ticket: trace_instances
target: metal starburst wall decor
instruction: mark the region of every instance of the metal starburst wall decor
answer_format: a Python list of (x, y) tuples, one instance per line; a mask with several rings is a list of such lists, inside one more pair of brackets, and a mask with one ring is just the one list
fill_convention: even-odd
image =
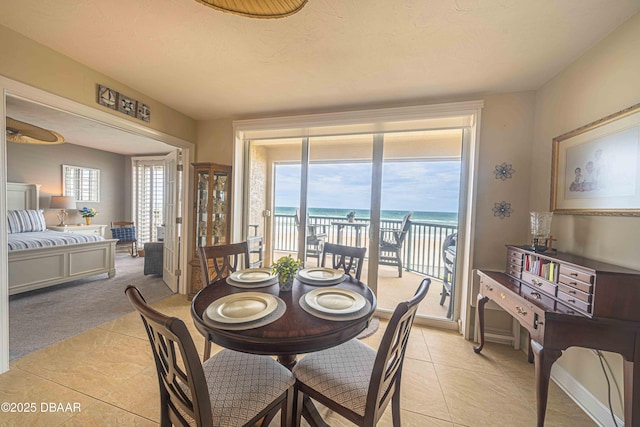
[(495, 173), (495, 178), (504, 181), (504, 180), (512, 178), (513, 174), (515, 171), (512, 167), (512, 165), (505, 162), (502, 162), (504, 163), (495, 166), (494, 175)]
[(501, 218), (499, 219), (504, 219), (506, 217), (510, 217), (510, 216), (513, 211), (511, 207), (511, 203), (505, 202), (507, 201), (503, 201), (499, 203), (495, 203), (493, 209), (494, 216), (497, 216)]

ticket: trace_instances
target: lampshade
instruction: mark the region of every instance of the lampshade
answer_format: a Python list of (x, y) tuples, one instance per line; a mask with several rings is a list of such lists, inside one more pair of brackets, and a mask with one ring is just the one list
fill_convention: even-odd
[(308, 0), (195, 0), (198, 2), (223, 12), (254, 18), (260, 18), (265, 19), (286, 17), (296, 13), (304, 7)]
[(6, 117), (6, 137), (7, 141), (16, 143), (29, 144), (48, 145), (61, 144), (66, 142), (65, 138), (57, 132), (41, 128), (22, 121), (16, 120), (10, 117)]
[(76, 201), (74, 197), (66, 196), (51, 196), (50, 207), (52, 209), (76, 209)]

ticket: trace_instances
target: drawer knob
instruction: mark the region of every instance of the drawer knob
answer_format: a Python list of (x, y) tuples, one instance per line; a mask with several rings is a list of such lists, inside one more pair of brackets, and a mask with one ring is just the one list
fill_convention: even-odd
[(542, 325), (544, 325), (544, 322), (537, 320), (534, 322), (536, 327)]
[(507, 296), (503, 293), (500, 294), (501, 299), (505, 299), (506, 297)]
[(573, 286), (577, 286), (577, 283), (575, 282), (570, 282), (569, 284)]
[(574, 290), (569, 290), (568, 292), (569, 294), (573, 294), (576, 295), (576, 291)]
[(491, 285), (487, 284), (485, 285), (486, 289), (488, 289), (489, 291), (493, 291), (493, 287)]
[(579, 275), (576, 273), (570, 273), (571, 276), (577, 277)]
[(518, 306), (516, 306), (516, 311), (517, 311), (519, 315), (525, 316), (527, 314), (527, 310), (526, 312), (522, 307)]
[(532, 284), (536, 285), (537, 286), (541, 286), (541, 282), (540, 281), (536, 279), (532, 279)]
[(536, 299), (539, 300), (541, 300), (541, 294), (539, 292), (533, 291), (529, 294), (532, 296)]
[(575, 303), (577, 301), (574, 299), (568, 299), (567, 302), (571, 303)]

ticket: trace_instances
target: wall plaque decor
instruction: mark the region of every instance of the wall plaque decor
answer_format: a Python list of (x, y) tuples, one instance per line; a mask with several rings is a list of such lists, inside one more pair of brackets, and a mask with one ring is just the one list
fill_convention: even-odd
[(507, 201), (503, 201), (498, 203), (494, 203), (493, 212), (493, 214), (501, 219), (503, 219), (506, 217), (510, 217), (511, 213), (513, 213), (513, 209), (511, 207), (511, 203), (505, 202)]
[(617, 215), (640, 216), (640, 103), (564, 134), (553, 139), (551, 210), (558, 214)]
[(97, 84), (97, 103), (108, 108), (118, 111), (122, 113), (146, 122), (150, 122), (150, 107), (143, 103), (116, 91), (103, 85)]

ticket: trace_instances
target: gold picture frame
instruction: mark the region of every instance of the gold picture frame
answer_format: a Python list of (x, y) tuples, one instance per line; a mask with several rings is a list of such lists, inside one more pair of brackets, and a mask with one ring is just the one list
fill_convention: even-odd
[(557, 214), (640, 216), (640, 104), (637, 104), (559, 136), (553, 139), (551, 199), (551, 211)]

